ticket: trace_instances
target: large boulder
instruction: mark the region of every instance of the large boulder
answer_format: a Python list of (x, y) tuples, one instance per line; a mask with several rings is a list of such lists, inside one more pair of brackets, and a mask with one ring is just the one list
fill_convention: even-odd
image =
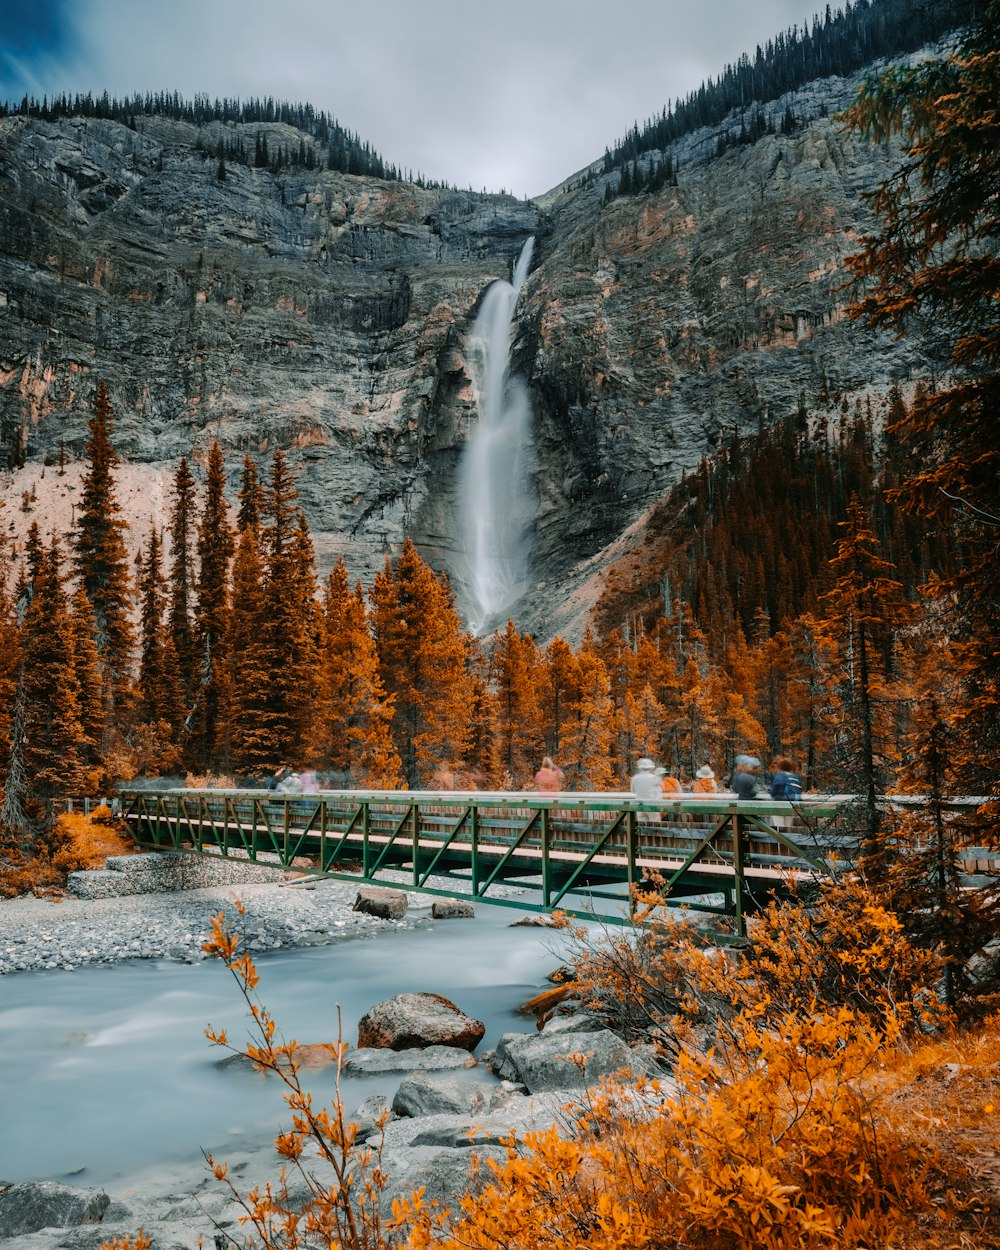
[(475, 1067), (477, 1063), (476, 1058), (467, 1052), (448, 1046), (431, 1046), (422, 1048), (413, 1048), (397, 1051), (385, 1048), (361, 1048), (347, 1052), (343, 1067), (344, 1073), (354, 1076), (379, 1075), (389, 1073), (426, 1072), (451, 1070)]
[(465, 900), (445, 899), (437, 899), (432, 903), (431, 910), (432, 919), (474, 918), (475, 914), (474, 904)]
[(373, 887), (360, 888), (352, 910), (365, 914), (369, 914), (383, 919), (398, 920), (405, 916), (407, 909), (407, 897), (403, 891)]
[(435, 1080), (419, 1074), (408, 1077), (402, 1081), (392, 1101), (392, 1111), (396, 1116), (415, 1117), (443, 1114), (460, 1114), (477, 1111), (488, 1104), (487, 1091), (480, 1085), (456, 1078)]
[[(503, 1079), (521, 1082), (531, 1093), (547, 1090), (576, 1090), (595, 1083), (600, 1078), (625, 1069), (636, 1076), (651, 1074), (655, 1069), (647, 1055), (634, 1052), (616, 1035), (607, 1029), (590, 1032), (563, 1034), (538, 1033), (534, 1034), (508, 1033), (502, 1036), (491, 1061), (494, 1072)], [(583, 1066), (567, 1057), (571, 1054), (583, 1056)]]
[(110, 1201), (108, 1194), (99, 1189), (70, 1186), (50, 1181), (40, 1181), (13, 1185), (0, 1191), (0, 1239), (12, 1238), (33, 1233), (44, 1228), (70, 1228), (100, 1223), (108, 1209)]
[(373, 1006), (359, 1022), (358, 1047), (383, 1047), (398, 1051), (414, 1047), (447, 1046), (472, 1052), (485, 1034), (485, 1024), (465, 1015), (454, 1003), (442, 996), (430, 993), (403, 993)]

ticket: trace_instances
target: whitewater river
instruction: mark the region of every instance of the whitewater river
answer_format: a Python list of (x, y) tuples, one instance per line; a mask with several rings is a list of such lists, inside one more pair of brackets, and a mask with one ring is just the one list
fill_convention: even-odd
[[(225, 1159), (227, 1149), (271, 1138), (288, 1120), (276, 1081), (236, 1067), (218, 1068), (225, 1053), (205, 1040), (205, 1026), (224, 1027), (235, 1040), (247, 1037), (238, 987), (219, 961), (190, 964), (161, 961), (137, 961), (110, 966), (16, 974), (0, 978), (0, 1050), (5, 1062), (0, 1091), (0, 1182), (74, 1177), (85, 1184), (110, 1184), (139, 1170), (198, 1158), (201, 1148)], [(480, 1051), (494, 1046), (502, 1032), (532, 1027), (516, 1010), (560, 961), (559, 936), (548, 929), (510, 926), (520, 912), (478, 904), (476, 919), (436, 922), (432, 927), (390, 931), (333, 945), (275, 952), (259, 957), (262, 996), (286, 1038), (315, 1043), (336, 1038), (336, 1004), (341, 1006), (344, 1041), (356, 1045), (358, 1020), (375, 1002), (404, 991), (440, 992), (488, 1026)], [(354, 1078), (344, 1084), (349, 1111), (370, 1093), (395, 1091), (401, 1076)], [(330, 1096), (334, 1083), (328, 1073), (307, 1074), (315, 1096)]]

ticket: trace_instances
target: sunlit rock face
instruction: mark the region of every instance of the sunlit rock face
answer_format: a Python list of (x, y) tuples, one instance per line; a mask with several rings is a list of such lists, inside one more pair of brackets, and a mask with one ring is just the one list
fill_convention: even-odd
[[(287, 448), (324, 567), (343, 551), (354, 573), (367, 577), (409, 532), (437, 565), (447, 565), (453, 546), (455, 472), (475, 408), (462, 348), (479, 297), (492, 281), (510, 275), (510, 262), (529, 236), (549, 229), (539, 207), (509, 198), (439, 191), (322, 171), (281, 174), (230, 164), (220, 183), (216, 159), (195, 148), (195, 127), (155, 118), (141, 120), (142, 134), (111, 122), (76, 119), (53, 124), (13, 117), (0, 123), (0, 453), (8, 464), (82, 451), (88, 408), (96, 376), (105, 377), (117, 415), (116, 443), (126, 460), (161, 464), (168, 475), (183, 452), (201, 457), (216, 437), (227, 451), (234, 483), (244, 450), (265, 461), (275, 445)], [(250, 150), (260, 129), (273, 147), (298, 145), (299, 133), (283, 126), (244, 126)], [(201, 143), (213, 150), (223, 125), (202, 128)]]
[[(314, 171), (275, 174), (231, 164), (217, 180), (217, 160), (198, 148), (193, 126), (161, 119), (140, 119), (140, 131), (102, 120), (0, 121), (0, 455), (25, 469), (4, 475), (4, 496), (20, 498), (24, 474), (56, 456), (80, 454), (95, 376), (104, 376), (118, 414), (117, 443), (126, 459), (167, 477), (183, 452), (198, 460), (217, 437), (227, 451), (234, 485), (244, 450), (264, 463), (275, 445), (287, 449), (324, 569), (342, 552), (352, 573), (368, 581), (385, 556), (412, 534), (424, 556), (438, 568), (456, 569), (467, 540), (460, 509), (460, 465), (470, 428), (478, 420), (468, 341), (487, 287), (510, 270), (531, 235), (537, 238), (512, 328), (511, 372), (526, 380), (531, 411), (533, 496), (538, 510), (530, 537), (528, 591), (512, 608), (520, 624), (541, 634), (579, 632), (606, 549), (719, 439), (815, 404), (821, 392), (837, 402), (925, 371), (927, 341), (882, 338), (845, 319), (845, 258), (870, 220), (860, 196), (891, 170), (893, 153), (842, 133), (832, 117), (851, 97), (854, 84), (836, 78), (813, 84), (791, 98), (795, 113), (813, 119), (796, 131), (714, 156), (717, 131), (694, 134), (675, 147), (679, 186), (601, 206), (606, 178), (534, 203)], [(220, 137), (244, 129), (249, 148), (264, 129), (270, 146), (298, 144), (299, 132), (276, 125), (202, 128), (201, 147), (213, 153)], [(44, 517), (44, 489), (30, 515), (8, 507), (15, 528)]]

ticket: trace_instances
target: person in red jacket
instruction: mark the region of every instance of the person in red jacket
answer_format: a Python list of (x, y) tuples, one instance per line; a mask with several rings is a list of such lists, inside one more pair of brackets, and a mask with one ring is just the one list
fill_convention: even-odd
[(551, 757), (545, 756), (539, 769), (534, 776), (535, 787), (537, 791), (545, 793), (557, 793), (563, 791), (564, 779), (564, 773), (562, 769), (555, 765)]

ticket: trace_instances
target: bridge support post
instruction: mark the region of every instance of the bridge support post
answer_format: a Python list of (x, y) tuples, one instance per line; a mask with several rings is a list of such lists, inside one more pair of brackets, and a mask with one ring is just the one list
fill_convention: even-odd
[(472, 894), (474, 898), (479, 897), (479, 824), (478, 809), (474, 804), (471, 809), (470, 821), (471, 841), (471, 874)]
[(370, 807), (368, 799), (362, 799), (362, 806), (362, 875), (365, 880), (369, 879), (370, 859)]
[(549, 907), (552, 893), (551, 887), (549, 853), (550, 831), (550, 810), (547, 806), (541, 809), (541, 829), (542, 885), (543, 903), (545, 907)]
[(746, 883), (744, 874), (743, 839), (744, 818), (738, 813), (732, 817), (733, 841), (733, 866), (734, 870), (733, 891), (734, 909), (737, 933), (742, 937), (746, 937), (745, 906)]
[(419, 869), (419, 818), (418, 807), (415, 803), (411, 805), (409, 816), (411, 828), (412, 854), (412, 882), (414, 887), (418, 888), (420, 884)]
[(627, 867), (627, 879), (629, 898), (629, 914), (633, 915), (635, 908), (635, 890), (638, 883), (637, 878), (637, 861), (638, 839), (637, 813), (630, 809), (626, 814), (626, 845)]

